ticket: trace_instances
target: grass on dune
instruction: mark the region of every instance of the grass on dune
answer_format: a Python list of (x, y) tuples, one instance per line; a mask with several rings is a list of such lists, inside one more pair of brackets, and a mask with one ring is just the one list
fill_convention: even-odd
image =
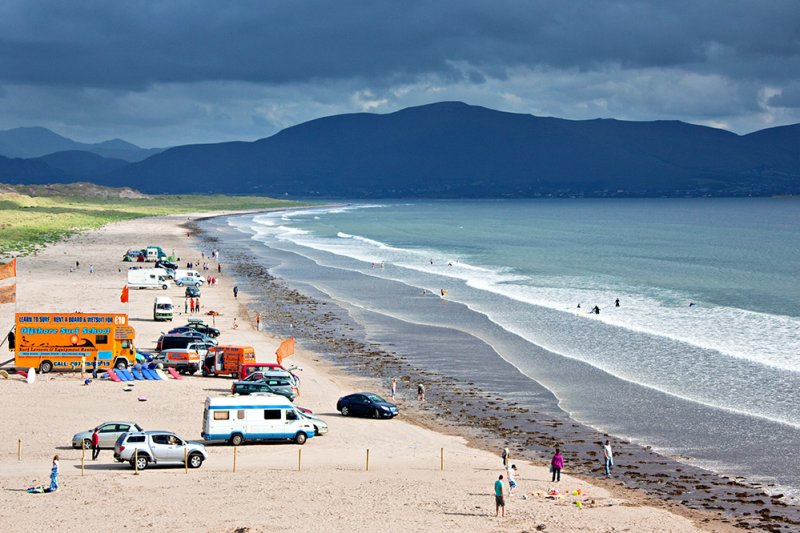
[(244, 210), (302, 206), (307, 204), (254, 196), (195, 195), (169, 195), (140, 198), (104, 198), (69, 196), (31, 196), (11, 192), (0, 194), (0, 255), (29, 255), (45, 245), (58, 241), (76, 232), (98, 228), (108, 223), (150, 216), (230, 210)]

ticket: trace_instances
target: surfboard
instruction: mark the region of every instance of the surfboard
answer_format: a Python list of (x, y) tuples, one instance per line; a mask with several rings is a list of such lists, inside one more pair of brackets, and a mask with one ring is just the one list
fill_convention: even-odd
[(28, 384), (32, 384), (35, 382), (36, 376), (36, 372), (35, 368), (30, 368), (27, 374), (26, 380)]
[(0, 370), (0, 377), (2, 377), (4, 379), (8, 379), (9, 375), (7, 371), (3, 370)]
[(167, 380), (167, 376), (162, 369), (155, 369), (154, 371), (161, 379), (162, 380)]

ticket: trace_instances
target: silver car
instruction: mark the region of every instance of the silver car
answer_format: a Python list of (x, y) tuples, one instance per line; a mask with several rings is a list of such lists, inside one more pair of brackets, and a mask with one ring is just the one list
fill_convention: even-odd
[(101, 424), (95, 428), (75, 434), (72, 438), (72, 447), (79, 449), (82, 444), (85, 449), (92, 449), (92, 436), (95, 430), (98, 429), (99, 441), (99, 447), (102, 449), (113, 449), (118, 438), (124, 433), (131, 431), (141, 431), (144, 429), (134, 422), (128, 421), (113, 421)]
[(119, 437), (114, 447), (114, 459), (120, 462), (129, 462), (132, 467), (144, 470), (150, 463), (157, 464), (183, 464), (186, 458), (189, 468), (199, 468), (209, 456), (204, 445), (183, 440), (174, 433), (166, 431), (144, 431), (125, 433)]
[(316, 436), (320, 436), (326, 434), (328, 431), (328, 426), (326, 422), (312, 414), (303, 412), (298, 409), (297, 410), (301, 417), (307, 420), (312, 423), (315, 429)]

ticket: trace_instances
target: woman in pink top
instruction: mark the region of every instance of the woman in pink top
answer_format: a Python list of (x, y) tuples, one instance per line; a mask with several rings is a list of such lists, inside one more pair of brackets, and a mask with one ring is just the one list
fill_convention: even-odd
[(564, 463), (563, 457), (560, 452), (560, 448), (556, 448), (555, 453), (551, 460), (552, 482), (560, 482), (560, 476)]

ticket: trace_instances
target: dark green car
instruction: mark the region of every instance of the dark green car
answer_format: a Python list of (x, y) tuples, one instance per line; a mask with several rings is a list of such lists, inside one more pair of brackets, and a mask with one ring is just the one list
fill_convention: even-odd
[(231, 394), (248, 395), (255, 393), (270, 393), (285, 396), (288, 400), (293, 402), (297, 394), (297, 389), (289, 380), (273, 379), (250, 381), (240, 381), (232, 383)]

